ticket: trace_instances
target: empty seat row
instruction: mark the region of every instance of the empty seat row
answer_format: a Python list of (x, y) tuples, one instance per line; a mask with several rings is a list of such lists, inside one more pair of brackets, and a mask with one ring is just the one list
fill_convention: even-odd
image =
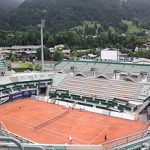
[(69, 76), (62, 81), (59, 86), (57, 86), (57, 89), (61, 89), (68, 90), (72, 93), (84, 96), (89, 96), (93, 95), (96, 97), (104, 99), (122, 98), (123, 99), (136, 101), (138, 100), (138, 96), (142, 89), (143, 89), (144, 85), (143, 83), (136, 83), (128, 81), (115, 80), (111, 79), (111, 80), (106, 79), (88, 78), (72, 76)]
[(122, 72), (132, 73), (136, 73), (147, 72), (150, 77), (150, 65), (136, 64), (119, 63), (103, 62), (86, 61), (63, 61), (55, 65), (55, 70), (59, 70), (67, 73), (72, 71), (72, 69), (70, 68), (74, 67), (74, 71), (77, 72), (81, 72), (86, 74), (87, 76), (89, 71), (89, 76), (92, 69), (93, 68), (95, 68), (95, 72), (99, 74), (113, 74), (115, 70), (118, 70)]
[(118, 101), (117, 99), (109, 100), (102, 99), (90, 97), (77, 95), (78, 94), (66, 93), (61, 93), (53, 92), (55, 93), (50, 93), (50, 98), (54, 98), (58, 99), (62, 101), (68, 101), (68, 102), (70, 101), (71, 103), (75, 102), (79, 104), (88, 105), (94, 105), (98, 108), (105, 108), (110, 110), (114, 110), (122, 112), (127, 111), (134, 111), (138, 108), (137, 107), (136, 105), (132, 105), (127, 102), (125, 104), (124, 102), (120, 100)]

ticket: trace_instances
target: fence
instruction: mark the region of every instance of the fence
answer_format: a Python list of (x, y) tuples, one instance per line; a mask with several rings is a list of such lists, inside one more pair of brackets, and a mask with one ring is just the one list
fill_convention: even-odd
[(139, 132), (138, 133), (123, 137), (124, 138), (120, 138), (109, 142), (104, 142), (106, 143), (102, 144), (103, 149), (108, 150), (110, 150), (115, 147), (119, 146), (123, 144), (126, 144), (132, 141), (136, 140), (140, 138), (145, 138), (143, 137), (147, 136), (147, 133), (150, 133), (150, 130), (147, 130)]
[(36, 144), (36, 146), (38, 146), (42, 147), (47, 150), (51, 149), (54, 150), (102, 150), (102, 145), (75, 145), (61, 144), (48, 144), (50, 145), (46, 144)]
[(33, 141), (32, 141), (21, 136), (13, 133), (7, 130), (6, 126), (2, 123), (4, 122), (0, 122), (0, 134), (1, 134), (7, 137), (12, 137), (16, 139), (17, 139), (23, 143), (37, 143)]

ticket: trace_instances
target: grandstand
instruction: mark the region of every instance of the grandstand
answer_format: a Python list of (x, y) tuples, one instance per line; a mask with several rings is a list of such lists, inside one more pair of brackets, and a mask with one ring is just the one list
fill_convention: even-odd
[[(56, 64), (55, 68), (55, 72), (49, 73), (27, 73), (17, 74), (0, 78), (0, 94), (1, 104), (9, 100), (13, 97), (19, 98), (24, 95), (29, 96), (43, 94), (46, 96), (50, 96), (50, 98), (56, 99), (62, 102), (66, 101), (70, 103), (74, 103), (75, 102), (79, 103), (83, 106), (89, 106), (93, 108), (102, 109), (117, 112), (133, 113), (140, 112), (148, 106), (149, 104), (147, 99), (150, 95), (150, 82), (134, 81), (131, 76), (124, 79), (117, 79), (111, 78), (111, 74), (113, 77), (114, 71), (122, 71), (134, 74), (131, 71), (139, 70), (144, 72), (149, 71), (147, 66), (135, 66), (132, 64), (107, 63), (105, 62), (98, 63), (94, 62), (70, 61), (63, 61)], [(57, 72), (71, 72), (70, 67), (74, 68), (75, 74), (70, 75), (63, 73), (54, 73)], [(91, 76), (87, 76), (83, 73), (89, 74), (87, 73), (91, 71), (91, 66), (95, 72), (95, 77)]]
[[(12, 101), (13, 99), (17, 99), (25, 97), (31, 97), (31, 95), (36, 95), (42, 93), (46, 94), (46, 92), (53, 84), (53, 87), (57, 86), (66, 75), (65, 74), (61, 74), (53, 73), (55, 74), (49, 73), (24, 73), (22, 74), (16, 74), (11, 76), (1, 77), (0, 80), (0, 104), (4, 103), (7, 101)], [(53, 79), (54, 77), (54, 81)]]
[[(143, 83), (125, 82), (127, 81), (109, 79), (99, 78), (86, 78), (84, 77), (72, 76), (71, 75), (63, 81), (57, 88), (60, 90), (69, 90), (71, 94), (76, 94), (84, 96), (93, 96), (93, 95), (98, 98), (105, 99), (112, 99), (116, 98), (121, 99), (121, 98), (128, 101), (137, 101), (137, 100), (141, 101), (142, 100), (138, 99), (138, 93), (141, 92), (142, 89), (145, 88), (145, 93), (148, 89), (149, 90), (150, 85), (144, 86), (144, 84)], [(146, 97), (147, 99), (146, 94), (141, 93), (141, 95), (145, 96), (143, 99), (144, 101)]]
[[(150, 85), (149, 81), (150, 65), (141, 64), (143, 65), (137, 64), (125, 63), (105, 62), (83, 61), (72, 61), (64, 60), (57, 63), (54, 68), (55, 72), (71, 73), (67, 76), (63, 80), (59, 85), (55, 87), (55, 90), (50, 92), (50, 97), (57, 99), (64, 103), (65, 102), (73, 103), (75, 102), (79, 103), (84, 106), (89, 106), (89, 107), (102, 109), (117, 112), (123, 112), (133, 114), (133, 113), (137, 114), (141, 112), (149, 106), (149, 102), (148, 98), (150, 95)], [(64, 94), (63, 90), (69, 91)], [(63, 91), (62, 92), (57, 91)]]
[[(137, 109), (137, 106), (142, 104), (144, 100), (148, 97), (147, 92), (150, 85), (147, 85), (147, 86), (142, 83), (136, 83), (123, 81), (115, 80), (111, 79), (109, 80), (102, 78), (88, 78), (82, 77), (70, 76), (64, 80), (57, 88), (57, 90), (65, 90), (69, 91), (69, 92), (68, 96), (71, 95), (78, 95), (76, 99), (75, 97), (71, 98), (73, 99), (79, 100), (85, 103), (89, 102), (105, 108), (111, 109), (111, 108), (115, 110), (116, 106), (119, 106), (123, 105), (128, 109), (133, 112)], [(121, 112), (125, 108), (120, 107), (119, 107)], [(70, 98), (72, 97), (67, 97), (66, 95), (63, 97), (62, 95), (62, 98)], [(116, 111), (119, 111), (117, 107)], [(135, 102), (134, 104), (132, 103)]]
[(95, 68), (94, 72), (94, 76), (98, 77), (98, 76), (102, 75), (106, 76), (110, 78), (115, 78), (116, 71), (119, 72), (120, 79), (121, 79), (123, 75), (124, 78), (122, 79), (126, 79), (126, 77), (128, 77), (132, 78), (136, 81), (143, 81), (146, 77), (146, 81), (150, 82), (149, 81), (150, 75), (150, 66), (145, 64), (137, 64), (127, 63), (109, 62), (103, 62), (85, 61), (79, 61), (63, 60), (62, 62), (58, 62), (55, 66), (55, 71), (58, 72), (63, 72), (65, 73), (72, 72), (72, 69), (70, 68), (74, 67), (74, 74), (80, 73), (85, 76), (93, 76), (92, 72), (92, 68)]
[[(139, 122), (141, 114), (146, 116), (145, 123), (147, 120), (150, 103), (150, 65), (144, 65), (125, 63), (105, 62), (83, 61), (65, 61), (67, 60), (56, 63), (53, 72), (37, 72), (16, 74), (8, 76), (0, 76), (0, 104), (4, 104), (7, 102), (12, 102), (11, 104), (10, 111), (13, 114), (8, 114), (0, 119), (0, 121), (4, 121), (10, 130), (15, 131), (14, 133), (5, 134), (6, 129), (2, 128), (0, 123), (0, 135), (16, 138), (23, 142), (23, 146), (30, 149), (46, 149), (50, 148), (54, 150), (79, 150), (84, 148), (80, 145), (64, 145), (65, 142), (70, 130), (69, 128), (77, 128), (74, 133), (77, 138), (74, 144), (84, 144), (85, 150), (98, 150), (105, 149), (116, 150), (120, 148), (139, 149), (147, 146), (150, 139), (148, 128), (140, 129), (142, 128), (133, 128), (134, 132), (123, 134), (120, 133), (124, 132), (121, 127), (117, 126), (116, 122), (120, 119), (122, 120), (121, 125), (126, 124), (124, 119), (130, 122), (135, 121), (135, 127)], [(101, 130), (105, 133), (107, 128), (110, 128), (112, 125), (112, 129), (108, 132), (112, 135), (109, 141), (104, 143), (99, 141), (97, 143), (97, 137), (101, 139), (101, 135), (97, 133), (96, 129)], [(35, 144), (37, 142), (42, 143), (45, 141), (49, 143), (46, 139), (49, 137), (40, 133), (44, 131), (47, 133), (52, 132), (54, 138), (50, 137), (52, 145)], [(4, 60), (0, 60), (0, 71), (8, 71)], [(21, 102), (25, 107), (19, 115), (19, 109), (15, 110), (15, 108), (19, 108)], [(84, 121), (84, 117), (87, 119), (93, 119), (98, 118), (95, 120), (91, 120), (88, 125)], [(80, 115), (81, 120), (68, 119)], [(21, 125), (22, 123), (30, 129), (29, 131), (27, 129), (22, 129)], [(15, 147), (12, 143), (7, 145), (11, 149)], [(22, 135), (16, 136), (17, 128)], [(9, 103), (7, 103), (1, 110), (9, 107)], [(84, 136), (79, 133), (82, 129), (85, 134)], [(96, 117), (101, 114), (103, 116), (101, 119)], [(9, 122), (12, 122), (16, 129), (11, 126)], [(86, 135), (87, 133), (86, 127), (91, 134)], [(95, 124), (100, 119), (102, 123)], [(88, 143), (84, 138), (90, 139)], [(22, 101), (17, 101), (15, 102), (12, 101), (25, 99)], [(116, 119), (113, 123), (111, 122), (114, 118)], [(94, 133), (99, 135), (95, 137)], [(31, 100), (25, 98), (33, 98)], [(32, 108), (34, 107), (38, 107), (38, 109)], [(88, 117), (88, 113), (92, 112)], [(114, 131), (117, 127), (118, 131)], [(55, 132), (59, 129), (60, 132)], [(31, 131), (31, 136), (28, 132)], [(4, 114), (0, 112), (3, 117)], [(24, 120), (25, 117), (28, 121)], [(113, 138), (118, 138), (114, 140)], [(29, 145), (25, 143), (30, 143)]]

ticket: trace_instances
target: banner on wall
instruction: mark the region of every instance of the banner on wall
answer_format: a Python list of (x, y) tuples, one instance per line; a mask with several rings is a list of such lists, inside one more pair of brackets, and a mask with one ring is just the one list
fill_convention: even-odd
[(18, 99), (22, 99), (22, 92), (19, 92), (11, 94), (9, 96), (9, 101), (13, 101)]
[(24, 98), (32, 96), (31, 95), (30, 91), (23, 91), (22, 94), (23, 99)]
[(33, 95), (37, 95), (37, 91), (35, 90), (32, 90), (28, 91), (22, 91), (22, 98), (31, 97)]
[(33, 95), (37, 95), (37, 90), (31, 90), (27, 91), (24, 91), (15, 93), (5, 96), (0, 97), (0, 104), (4, 103), (8, 101), (13, 101), (24, 98), (31, 97)]
[(37, 90), (31, 90), (30, 92), (32, 97), (32, 95), (37, 95)]
[(0, 97), (0, 104), (4, 103), (8, 101), (9, 101), (9, 95), (5, 96)]

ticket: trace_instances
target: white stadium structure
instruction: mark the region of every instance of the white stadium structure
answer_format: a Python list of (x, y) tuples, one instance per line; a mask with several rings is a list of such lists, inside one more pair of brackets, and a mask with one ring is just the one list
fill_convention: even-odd
[[(14, 74), (9, 76), (5, 76), (5, 72), (7, 72), (7, 66), (4, 60), (0, 60), (0, 72), (2, 76), (0, 76), (0, 104), (2, 105), (8, 102), (23, 98), (30, 97), (51, 103), (56, 103), (64, 106), (68, 105), (71, 107), (76, 103), (77, 103), (75, 107), (77, 110), (81, 108), (85, 110), (106, 115), (130, 120), (143, 121), (149, 125), (148, 121), (150, 116), (149, 109), (150, 111), (150, 65), (142, 64), (120, 63), (110, 62), (78, 61), (68, 61), (66, 60), (56, 63), (52, 72), (34, 72), (28, 73)], [(90, 146), (68, 145), (46, 145), (27, 143), (26, 141), (22, 141), (26, 143), (21, 143), (24, 147), (24, 149), (37, 150), (43, 149), (48, 150), (97, 150), (106, 149), (101, 145)], [(148, 130), (144, 132), (144, 136), (137, 138), (130, 142), (126, 142), (120, 145), (117, 142), (115, 147), (110, 147), (111, 150), (115, 149), (130, 150), (150, 149), (149, 147), (150, 137)], [(10, 142), (7, 146), (3, 146), (4, 149), (15, 150), (20, 149)], [(4, 128), (1, 128), (0, 133), (4, 139), (8, 137)], [(143, 113), (144, 115), (144, 121), (143, 118)], [(18, 139), (22, 142), (20, 138)]]

